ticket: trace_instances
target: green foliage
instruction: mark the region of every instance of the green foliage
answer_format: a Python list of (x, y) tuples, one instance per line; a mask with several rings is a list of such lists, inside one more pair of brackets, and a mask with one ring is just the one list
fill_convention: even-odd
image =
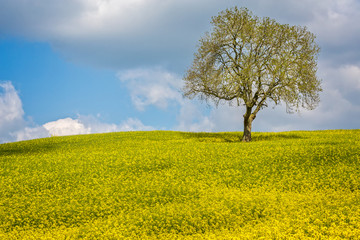
[(253, 142), (246, 144), (239, 142), (242, 133), (212, 133), (154, 132), (136, 132), (56, 137), (0, 145), (0, 239), (176, 239), (290, 239), (354, 239), (360, 235), (360, 130), (337, 130), (331, 131), (269, 133), (253, 133)]
[(270, 18), (260, 18), (252, 14), (248, 9), (235, 7), (221, 12), (216, 16), (212, 18), (212, 30), (200, 39), (199, 47), (195, 54), (193, 62), (184, 77), (185, 85), (183, 89), (184, 96), (191, 98), (198, 96), (201, 100), (212, 101), (217, 105), (221, 102), (226, 102), (230, 104), (244, 105), (246, 110), (244, 116), (244, 141), (251, 141), (251, 123), (256, 117), (258, 112), (271, 104), (277, 105), (282, 102), (286, 104), (287, 112), (298, 111), (302, 108), (313, 110), (320, 101), (321, 81), (316, 75), (317, 69), (317, 57), (320, 50), (315, 41), (315, 36), (304, 27), (281, 24)]
[(320, 81), (316, 76), (317, 66), (317, 56), (320, 50), (315, 41), (315, 36), (304, 27), (281, 24), (270, 18), (260, 18), (254, 15), (246, 8), (239, 9), (237, 7), (220, 12), (218, 16), (212, 18), (212, 31), (201, 38), (197, 53), (195, 55), (193, 63), (184, 78), (185, 82), (184, 95), (191, 98), (197, 95), (202, 99), (212, 99), (216, 104), (223, 100), (230, 102), (236, 100), (237, 103), (243, 102), (246, 107), (255, 108), (254, 115), (262, 108), (267, 106), (270, 101), (278, 105), (281, 101), (286, 103), (289, 111), (293, 109), (298, 110), (301, 106), (312, 110), (319, 101)]

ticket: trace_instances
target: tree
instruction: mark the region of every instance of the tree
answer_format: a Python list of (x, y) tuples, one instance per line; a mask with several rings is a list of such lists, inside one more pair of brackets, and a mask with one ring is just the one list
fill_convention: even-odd
[(251, 133), (252, 123), (261, 109), (268, 106), (270, 102), (277, 105), (284, 101), (286, 105), (287, 112), (299, 111), (301, 107), (312, 110), (318, 105), (321, 88), (321, 80), (316, 77), (317, 65), (317, 57), (320, 50), (315, 41), (315, 36), (304, 27), (277, 23), (276, 21), (267, 17), (261, 18), (254, 16), (248, 9), (236, 7), (220, 12), (218, 16), (212, 18), (212, 31), (201, 38), (197, 51), (194, 55), (194, 60), (184, 77), (185, 84), (183, 90), (184, 96), (191, 99), (197, 96), (204, 101), (212, 100), (217, 106), (221, 102), (227, 102), (231, 104), (245, 105), (244, 124), (244, 131), (242, 141), (251, 141)]

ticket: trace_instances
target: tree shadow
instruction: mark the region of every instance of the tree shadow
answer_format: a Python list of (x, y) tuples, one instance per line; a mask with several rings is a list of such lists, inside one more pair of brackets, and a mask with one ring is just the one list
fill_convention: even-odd
[(20, 142), (1, 144), (0, 147), (0, 157), (6, 156), (19, 155), (31, 154), (48, 152), (58, 148), (62, 145), (60, 142), (41, 142), (27, 141), (25, 142)]
[[(210, 133), (202, 132), (198, 133), (186, 132), (182, 132), (181, 134), (184, 138), (191, 139), (195, 139), (201, 142), (216, 142), (237, 143), (242, 142), (242, 138), (243, 134), (242, 132), (232, 132), (214, 133)], [(250, 142), (269, 141), (287, 140), (294, 139), (304, 139), (305, 136), (295, 133), (260, 133), (254, 132), (252, 135), (252, 141)]]
[(303, 139), (306, 137), (302, 135), (294, 133), (254, 133), (252, 139), (252, 141), (265, 141), (280, 140), (299, 139)]
[(183, 132), (182, 131), (181, 136), (188, 139), (194, 139), (200, 142), (225, 142), (230, 143), (239, 142), (241, 141), (242, 133), (237, 132), (229, 133), (217, 133), (197, 132)]

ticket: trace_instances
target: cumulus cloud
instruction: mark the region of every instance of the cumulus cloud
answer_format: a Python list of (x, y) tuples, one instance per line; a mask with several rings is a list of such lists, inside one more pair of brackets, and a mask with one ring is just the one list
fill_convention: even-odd
[(25, 122), (23, 118), (24, 113), (21, 100), (17, 92), (11, 82), (1, 82), (0, 85), (0, 142), (12, 141), (13, 137), (10, 133), (14, 131), (25, 126)]
[(183, 81), (181, 77), (174, 73), (165, 70), (161, 68), (156, 67), (154, 68), (149, 68), (133, 69), (125, 71), (121, 71), (118, 73), (118, 77), (122, 82), (126, 84), (131, 96), (132, 102), (139, 111), (145, 111), (146, 107), (152, 105), (157, 107), (165, 111), (170, 107), (175, 107), (180, 109), (177, 117), (177, 125), (172, 129), (180, 131), (212, 131), (215, 125), (210, 121), (209, 117), (203, 115), (200, 107), (198, 103), (187, 100), (182, 97), (181, 89), (183, 85)]
[(145, 131), (156, 130), (151, 126), (147, 126), (142, 123), (139, 119), (130, 118), (120, 124), (118, 127), (119, 131)]
[[(180, 90), (182, 83), (181, 78), (174, 73), (168, 72), (164, 70), (154, 69), (132, 69), (134, 70), (119, 73), (118, 76), (127, 85), (132, 97), (133, 103), (138, 110), (145, 111), (146, 107), (152, 105), (156, 106), (166, 111), (166, 107), (172, 104), (179, 109), (176, 126), (173, 127), (174, 130), (187, 131), (242, 131), (243, 127), (243, 120), (244, 108), (235, 106), (221, 105), (216, 108), (213, 106), (204, 111), (207, 105), (194, 100), (192, 101), (182, 98)], [(360, 102), (358, 102), (360, 91), (360, 68), (353, 65), (340, 66), (336, 68), (324, 65), (320, 74), (322, 79), (326, 79), (323, 84), (324, 91), (321, 94), (321, 101), (318, 107), (314, 111), (309, 111), (304, 109), (298, 114), (286, 114), (285, 105), (274, 106), (260, 111), (253, 125), (253, 130), (258, 131), (273, 131), (330, 129), (336, 126), (341, 126), (341, 128), (359, 128), (357, 121), (360, 117)]]
[(102, 122), (99, 117), (79, 115), (75, 118), (69, 118), (60, 119), (46, 123), (41, 126), (37, 126), (30, 122), (25, 120), (24, 116), (25, 114), (22, 106), (22, 102), (17, 92), (11, 82), (2, 82), (0, 85), (0, 143), (18, 141), (55, 136), (60, 136), (84, 134), (113, 132), (126, 131), (143, 131), (154, 130), (153, 127), (144, 125), (139, 119), (133, 118), (129, 118), (119, 124), (111, 124)]
[(56, 136), (74, 135), (83, 134), (88, 134), (90, 133), (90, 129), (85, 127), (78, 119), (64, 118), (66, 119), (61, 119), (44, 124), (43, 126), (51, 135)]
[(77, 118), (69, 118), (59, 119), (55, 121), (48, 122), (41, 126), (19, 126), (18, 128), (14, 128), (12, 132), (8, 132), (9, 138), (4, 138), (4, 134), (0, 136), (0, 143), (7, 142), (29, 140), (31, 139), (42, 138), (53, 136), (59, 136), (78, 135), (82, 134), (103, 133), (113, 132), (134, 131), (146, 131), (155, 130), (153, 127), (144, 125), (139, 119), (133, 118), (129, 118), (119, 124), (113, 124), (101, 122), (98, 118), (91, 115), (87, 116), (82, 115), (78, 115)]
[(243, 129), (243, 117), (244, 111), (245, 111), (243, 107), (224, 105), (219, 105), (218, 108), (215, 108), (211, 111), (210, 116), (211, 121), (212, 121), (215, 126), (214, 131), (220, 132), (227, 131), (242, 131)]
[(178, 124), (176, 125), (174, 129), (178, 131), (204, 132), (210, 132), (214, 130), (215, 124), (210, 120), (209, 116), (204, 115), (204, 114), (201, 110), (199, 105), (195, 103), (191, 102), (187, 100), (183, 100), (180, 104), (181, 104), (180, 112), (178, 116), (177, 117)]
[(132, 101), (135, 106), (138, 110), (143, 111), (147, 105), (154, 105), (162, 109), (166, 109), (171, 102), (182, 102), (182, 96), (179, 90), (182, 85), (182, 81), (180, 77), (173, 73), (171, 73), (160, 68), (148, 68), (146, 69), (142, 68), (140, 69), (133, 69), (119, 72), (118, 77), (122, 82), (126, 84), (130, 92)]
[(276, 131), (303, 130), (332, 129), (336, 128), (345, 129), (357, 129), (360, 127), (358, 119), (360, 119), (360, 103), (359, 99), (360, 93), (360, 67), (353, 65), (341, 65), (337, 67), (329, 65), (323, 64), (320, 69), (319, 74), (323, 81), (323, 91), (320, 95), (321, 100), (318, 107), (311, 111), (303, 110), (298, 114), (285, 114), (285, 106), (279, 105), (275, 109), (269, 108), (265, 109), (259, 112), (258, 116), (255, 120), (253, 126), (259, 131)]
[(11, 133), (12, 137), (13, 138), (6, 141), (3, 142), (6, 142), (21, 141), (33, 139), (50, 137), (51, 135), (51, 133), (43, 126), (37, 126), (33, 127), (25, 126), (27, 127), (22, 127)]
[[(318, 107), (311, 111), (303, 109), (299, 113), (287, 114), (285, 104), (279, 105), (274, 107), (270, 106), (260, 111), (253, 123), (253, 131), (274, 131), (307, 130), (322, 130), (338, 128), (343, 129), (357, 129), (360, 127), (359, 123), (360, 115), (360, 103), (359, 99), (360, 93), (360, 67), (353, 65), (347, 65), (335, 67), (328, 65), (322, 65), (319, 74), (323, 81), (323, 91), (320, 95), (321, 100)], [(215, 125), (214, 131), (222, 131), (235, 130), (242, 131), (242, 127), (244, 108), (224, 106), (220, 106), (219, 109), (215, 109), (211, 112), (210, 119)]]
[(135, 118), (129, 118), (123, 121), (119, 124), (109, 123), (105, 123), (100, 120), (101, 115), (96, 117), (91, 115), (86, 116), (82, 115), (78, 115), (77, 119), (84, 127), (86, 130), (87, 128), (90, 133), (103, 133), (112, 132), (133, 131), (148, 131), (155, 130), (152, 126), (148, 126), (143, 124), (139, 119)]
[(19, 97), (17, 92), (11, 82), (3, 82), (1, 83), (0, 84), (0, 112), (1, 116), (0, 123), (1, 125), (5, 123), (6, 122), (16, 121), (23, 118), (24, 112), (22, 108), (22, 103)]
[[(46, 123), (42, 127), (46, 129), (51, 136), (60, 136), (75, 135), (97, 133), (117, 132), (124, 131), (145, 131), (154, 130), (154, 127), (144, 125), (139, 119), (129, 118), (119, 124), (112, 124), (101, 122), (98, 118), (91, 115), (87, 116), (82, 115), (78, 115), (75, 119), (70, 118), (66, 118)], [(31, 128), (35, 131), (39, 128)]]
[(324, 87), (327, 89), (331, 89), (331, 91), (335, 91), (339, 92), (342, 96), (344, 98), (353, 104), (360, 105), (360, 97), (359, 99), (360, 91), (360, 66), (352, 65), (341, 65), (337, 67), (327, 66), (322, 66), (322, 78), (327, 81), (324, 81)]

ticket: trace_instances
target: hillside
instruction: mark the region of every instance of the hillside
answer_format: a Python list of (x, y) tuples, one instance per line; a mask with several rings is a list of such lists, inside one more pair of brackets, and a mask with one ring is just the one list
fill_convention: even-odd
[(193, 133), (160, 131), (115, 133), (48, 138), (0, 145), (0, 239), (215, 239), (298, 238), (348, 239), (360, 236), (360, 130), (335, 130), (331, 131), (303, 131), (276, 133), (254, 133), (252, 143), (239, 142), (242, 133)]

